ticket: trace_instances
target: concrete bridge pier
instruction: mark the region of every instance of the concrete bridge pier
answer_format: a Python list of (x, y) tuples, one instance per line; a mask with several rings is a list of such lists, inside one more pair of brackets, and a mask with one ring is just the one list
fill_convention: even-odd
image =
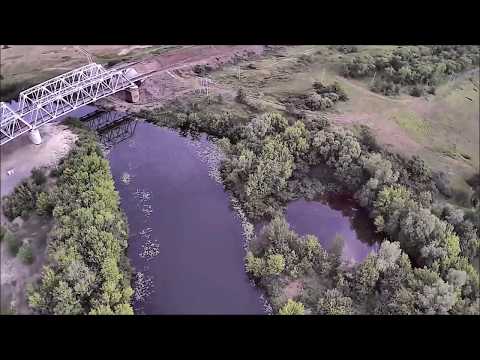
[(126, 89), (127, 97), (127, 101), (128, 101), (132, 103), (138, 103), (140, 99), (139, 88), (137, 85), (135, 85)]
[(38, 129), (33, 129), (29, 131), (29, 137), (32, 143), (36, 145), (40, 145), (42, 143), (42, 139)]

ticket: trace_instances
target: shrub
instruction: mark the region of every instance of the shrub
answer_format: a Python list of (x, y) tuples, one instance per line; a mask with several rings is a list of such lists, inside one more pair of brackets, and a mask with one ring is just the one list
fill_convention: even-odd
[(339, 45), (341, 46), (337, 46), (336, 49), (338, 51), (345, 54), (354, 53), (358, 52), (358, 47), (354, 45)]
[(265, 262), (262, 258), (258, 258), (253, 255), (252, 252), (249, 251), (245, 259), (245, 267), (247, 272), (252, 274), (255, 278), (259, 278), (263, 276), (265, 271)]
[(33, 180), (36, 185), (41, 185), (47, 182), (47, 178), (43, 169), (34, 168), (31, 172), (31, 175)]
[(21, 215), (20, 215), (23, 220), (26, 221), (27, 221), (30, 215), (30, 214), (29, 210), (22, 210)]
[(200, 76), (204, 76), (208, 74), (212, 71), (212, 67), (208, 65), (202, 65), (198, 64), (194, 66), (193, 70), (196, 74)]
[(318, 94), (312, 94), (308, 96), (309, 97), (305, 100), (305, 104), (307, 108), (313, 111), (323, 110), (324, 108), (322, 101), (322, 96)]
[(36, 80), (26, 80), (28, 81), (16, 82), (10, 82), (2, 81), (2, 84), (0, 88), (0, 101), (7, 102), (18, 97), (21, 91), (25, 90), (38, 83)]
[(37, 194), (41, 191), (42, 187), (33, 183), (32, 181), (25, 181), (17, 186), (14, 190), (10, 195), (6, 196), (2, 199), (2, 206), (5, 216), (11, 221), (20, 215), (24, 218), (28, 218), (28, 213), (36, 208), (36, 202)]
[(473, 194), (473, 190), (470, 188), (466, 188), (468, 189), (461, 189), (456, 191), (455, 195), (455, 199), (458, 203), (462, 205), (462, 206), (469, 207), (472, 205), (471, 202)]
[(52, 169), (49, 174), (50, 177), (55, 178), (59, 176), (61, 172), (62, 171), (58, 168), (60, 167), (56, 167)]
[(399, 86), (391, 81), (379, 78), (374, 82), (374, 83), (371, 88), (372, 91), (378, 93), (388, 96), (398, 95), (399, 93)]
[(447, 176), (444, 172), (439, 172), (433, 174), (432, 178), (435, 184), (435, 185), (440, 193), (449, 198), (453, 195), (449, 180)]
[(423, 87), (419, 86), (415, 86), (411, 89), (410, 94), (410, 95), (415, 97), (419, 97), (423, 95), (424, 91)]
[(279, 275), (285, 268), (285, 261), (284, 257), (280, 254), (275, 254), (273, 255), (269, 255), (266, 262), (267, 266), (268, 273), (271, 275)]
[(31, 245), (28, 243), (24, 243), (19, 249), (17, 255), (21, 262), (26, 265), (29, 265), (33, 263), (34, 259), (33, 251)]
[(238, 103), (244, 104), (246, 99), (246, 95), (245, 91), (241, 88), (239, 88), (237, 93), (236, 98), (235, 98)]
[(360, 133), (360, 138), (362, 142), (368, 149), (372, 151), (377, 152), (380, 150), (380, 146), (377, 141), (371, 130), (368, 126), (362, 125), (361, 124)]
[(0, 243), (2, 242), (5, 237), (7, 232), (6, 228), (2, 225), (0, 225)]
[(6, 232), (4, 236), (7, 246), (9, 252), (12, 256), (16, 256), (20, 248), (21, 244), (19, 240), (12, 233), (8, 232)]
[(330, 290), (327, 290), (323, 297), (321, 297), (318, 303), (317, 308), (317, 312), (321, 314), (332, 315), (349, 315), (353, 313), (352, 305), (353, 303), (351, 298), (343, 295), (338, 289), (334, 289)]
[(289, 299), (287, 303), (279, 310), (279, 314), (282, 315), (304, 315), (305, 310), (304, 309), (304, 305), (300, 302), (293, 301), (292, 299)]
[(49, 194), (45, 192), (41, 192), (38, 196), (37, 198), (36, 207), (36, 211), (38, 215), (42, 216), (47, 215), (51, 215), (54, 207), (55, 205), (53, 201), (50, 198)]
[(298, 59), (299, 62), (306, 64), (312, 63), (313, 61), (313, 57), (310, 55), (306, 54), (302, 54)]

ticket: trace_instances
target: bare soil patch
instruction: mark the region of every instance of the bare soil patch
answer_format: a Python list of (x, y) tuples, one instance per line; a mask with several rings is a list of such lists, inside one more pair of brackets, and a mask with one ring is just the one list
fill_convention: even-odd
[(300, 295), (303, 289), (303, 284), (301, 280), (297, 280), (290, 282), (284, 289), (284, 296), (288, 299), (294, 299)]
[[(31, 170), (34, 168), (55, 166), (61, 158), (67, 154), (77, 138), (65, 125), (59, 125), (51, 123), (43, 126), (39, 129), (43, 140), (42, 145), (35, 145), (29, 141), (28, 136), (21, 136), (0, 147), (1, 191), (2, 196), (9, 194), (22, 180), (30, 176)], [(8, 170), (13, 170), (13, 175), (8, 175)]]

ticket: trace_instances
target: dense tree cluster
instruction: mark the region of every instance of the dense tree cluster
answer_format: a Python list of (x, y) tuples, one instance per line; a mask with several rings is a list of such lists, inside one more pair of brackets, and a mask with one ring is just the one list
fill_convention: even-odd
[[(277, 216), (266, 226), (260, 240), (252, 248), (248, 253), (246, 259), (246, 266), (247, 272), (251, 273), (256, 279), (268, 281), (268, 277), (284, 273), (292, 278), (296, 278), (310, 271), (315, 271), (321, 273), (329, 271), (332, 266), (332, 259), (329, 258), (327, 253), (321, 246), (317, 238), (312, 235), (301, 237), (291, 230), (285, 219), (281, 216)], [(276, 259), (284, 265), (280, 267), (275, 267), (275, 272), (271, 266), (272, 258)]]
[[(383, 241), (378, 253), (372, 253), (361, 263), (353, 267), (344, 267), (337, 260), (335, 250), (325, 251), (314, 236), (310, 235), (301, 237), (289, 229), (284, 219), (280, 217), (271, 221), (266, 227), (265, 231), (252, 247), (255, 253), (249, 252), (246, 258), (246, 268), (260, 287), (266, 291), (274, 308), (281, 314), (294, 314), (285, 310), (293, 306), (290, 298), (287, 306), (283, 302), (281, 286), (295, 279), (316, 276), (323, 286), (309, 287), (296, 299), (296, 306), (302, 304), (309, 313), (330, 315), (369, 314), (478, 314), (479, 299), (478, 276), (473, 269), (467, 266), (463, 269), (449, 268), (444, 277), (432, 267), (412, 267), (410, 259), (397, 242)], [(278, 266), (269, 265), (273, 257), (280, 259)]]
[(127, 245), (127, 230), (126, 221), (119, 208), (119, 197), (115, 190), (108, 163), (104, 158), (94, 136), (88, 130), (76, 129), (79, 137), (74, 148), (60, 166), (58, 183), (52, 197), (54, 205), (53, 210), (55, 225), (50, 235), (47, 264), (43, 270), (40, 282), (34, 289), (30, 289), (28, 298), (31, 309), (40, 314), (134, 314), (130, 304), (133, 291), (130, 285), (130, 270), (125, 253)]
[(308, 153), (310, 146), (309, 133), (303, 122), (297, 121), (290, 125), (284, 117), (277, 113), (266, 113), (255, 118), (244, 127), (239, 141), (230, 144), (227, 150), (227, 158), (223, 164), (221, 171), (223, 175), (225, 184), (238, 196), (245, 205), (245, 209), (251, 218), (259, 218), (265, 216), (270, 216), (278, 210), (282, 201), (289, 197), (290, 191), (301, 187), (310, 188), (307, 191), (320, 187), (316, 183), (298, 182), (290, 182), (294, 170), (298, 168), (302, 158)]
[(354, 78), (375, 77), (375, 81), (372, 86), (372, 90), (387, 95), (397, 95), (402, 88), (406, 88), (414, 96), (421, 96), (426, 90), (434, 95), (436, 86), (449, 75), (456, 74), (480, 63), (480, 48), (476, 46), (462, 46), (451, 45), (447, 46), (428, 46), (402, 47), (386, 54), (374, 56), (367, 55), (354, 57), (344, 65), (342, 72), (343, 76)]

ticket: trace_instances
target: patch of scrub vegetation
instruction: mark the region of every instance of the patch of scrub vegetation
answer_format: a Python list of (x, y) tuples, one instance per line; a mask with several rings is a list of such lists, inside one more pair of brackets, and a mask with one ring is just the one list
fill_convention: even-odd
[(434, 94), (436, 87), (449, 76), (459, 73), (480, 64), (480, 47), (472, 45), (436, 45), (434, 46), (415, 46), (401, 47), (392, 51), (373, 56), (369, 55), (355, 56), (346, 62), (343, 67), (342, 75), (353, 78), (371, 78), (375, 76), (375, 80), (371, 87), (373, 91), (382, 93), (386, 95), (398, 95), (402, 89), (413, 96), (421, 96), (427, 93)]
[(11, 82), (4, 80), (6, 81), (2, 81), (2, 85), (0, 88), (0, 101), (4, 102), (8, 102), (14, 99), (17, 99), (21, 91), (25, 90), (37, 84), (37, 80), (33, 80), (18, 82)]
[(108, 163), (104, 158), (94, 135), (77, 122), (70, 122), (79, 138), (74, 147), (60, 165), (57, 185), (51, 196), (53, 218), (56, 224), (50, 234), (47, 263), (43, 270), (39, 283), (28, 290), (28, 301), (34, 312), (40, 314), (133, 314), (131, 303), (132, 289), (130, 285), (131, 271), (125, 252), (128, 237), (126, 220), (119, 208), (119, 198), (114, 186)]
[(21, 243), (19, 239), (13, 234), (9, 231), (5, 229), (4, 236), (5, 242), (7, 246), (8, 251), (11, 256), (17, 256), (18, 253), (21, 246)]
[(286, 106), (289, 113), (296, 116), (298, 118), (306, 116), (300, 112), (303, 110), (322, 111), (332, 108), (337, 101), (347, 101), (348, 97), (343, 89), (337, 81), (329, 85), (325, 85), (320, 82), (314, 82), (312, 91), (310, 93), (299, 95), (291, 95), (287, 97), (282, 101)]
[(11, 194), (2, 198), (2, 206), (3, 212), (7, 218), (11, 221), (20, 215), (25, 221), (34, 210), (40, 213), (46, 208), (50, 207), (49, 194), (48, 196), (50, 187), (47, 183), (47, 178), (45, 174), (46, 169), (32, 169), (32, 176), (25, 180), (19, 185), (14, 190)]
[(34, 256), (32, 247), (30, 243), (25, 241), (19, 249), (17, 255), (21, 262), (26, 265), (31, 265), (34, 261)]
[(5, 102), (9, 102), (12, 100), (17, 100), (21, 92), (40, 83), (60, 74), (58, 71), (42, 71), (41, 75), (29, 78), (13, 80), (12, 81), (11, 76), (2, 75), (5, 79), (2, 78), (0, 89), (0, 101)]
[[(435, 176), (419, 157), (407, 159), (379, 148), (374, 139), (363, 131), (359, 137), (347, 130), (333, 126), (320, 115), (296, 119), (287, 118), (278, 113), (260, 113), (249, 118), (233, 116), (227, 111), (210, 113), (208, 103), (192, 103), (173, 110), (166, 108), (143, 112), (141, 116), (159, 125), (204, 132), (216, 137), (225, 157), (220, 169), (224, 184), (234, 195), (251, 221), (268, 221), (264, 231), (250, 244), (246, 258), (246, 270), (260, 287), (265, 290), (274, 310), (279, 313), (358, 314), (463, 314), (478, 313), (480, 292), (478, 272), (471, 263), (478, 253), (478, 239), (479, 231), (474, 222), (478, 208), (465, 212), (459, 226), (442, 203), (436, 201), (439, 193)], [(282, 215), (285, 204), (298, 197), (315, 197), (327, 191), (350, 193), (370, 214), (379, 233), (385, 238), (378, 253), (369, 255), (362, 263), (352, 266), (341, 262), (341, 241), (332, 249), (324, 250), (314, 236), (299, 236), (290, 230)], [(285, 295), (286, 288), (294, 282), (302, 283), (305, 288), (292, 298)], [(323, 169), (321, 177), (313, 175), (312, 169)], [(292, 301), (303, 305), (297, 307)]]

